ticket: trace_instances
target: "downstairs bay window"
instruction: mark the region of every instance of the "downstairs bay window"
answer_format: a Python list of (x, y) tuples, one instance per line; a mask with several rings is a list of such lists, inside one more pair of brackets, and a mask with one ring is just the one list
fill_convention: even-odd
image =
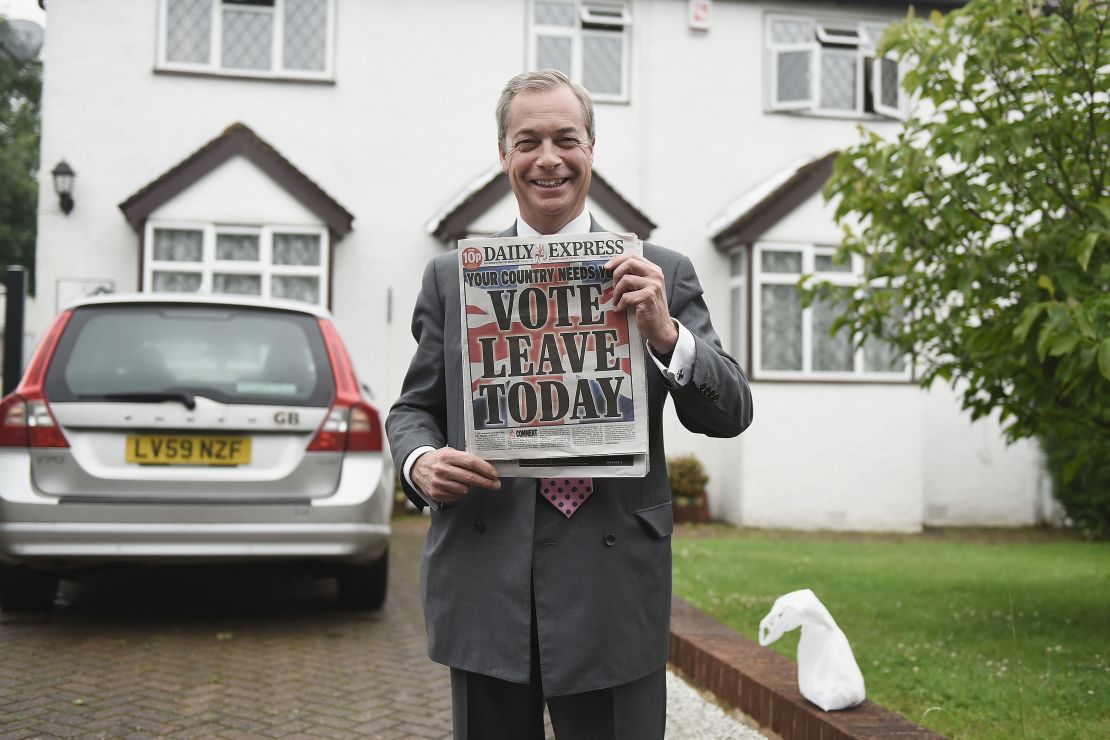
[(754, 246), (751, 309), (753, 377), (763, 380), (910, 380), (910, 368), (907, 359), (887, 344), (878, 340), (868, 340), (862, 348), (854, 349), (846, 329), (830, 336), (829, 330), (841, 308), (817, 299), (808, 307), (803, 307), (798, 282), (804, 274), (850, 290), (859, 285), (862, 270), (857, 262), (838, 264), (833, 258), (835, 247), (803, 244), (758, 243)]
[(327, 230), (321, 227), (299, 227), (265, 226), (251, 227), (188, 223), (148, 222), (144, 242), (143, 275), (142, 291), (229, 294), (298, 300), (322, 306), (328, 306), (328, 265), (329, 255)]

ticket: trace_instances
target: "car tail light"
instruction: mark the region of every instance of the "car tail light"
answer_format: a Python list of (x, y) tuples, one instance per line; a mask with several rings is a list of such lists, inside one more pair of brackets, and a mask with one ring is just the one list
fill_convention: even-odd
[(69, 444), (50, 410), (44, 391), (46, 372), (59, 340), (71, 315), (68, 311), (59, 315), (37, 347), (19, 384), (12, 393), (0, 400), (0, 447), (69, 448)]
[(376, 410), (367, 404), (361, 402), (350, 406), (334, 404), (329, 411), (328, 415), (307, 448), (308, 451), (355, 451), (362, 452), (382, 450), (382, 440), (380, 420)]
[(69, 446), (66, 438), (53, 417), (45, 398), (13, 393), (0, 401), (0, 447), (7, 447), (64, 448)]
[(329, 320), (321, 319), (319, 323), (331, 363), (336, 389), (336, 396), (327, 416), (308, 446), (306, 451), (320, 451), (341, 452), (345, 451), (368, 452), (380, 452), (383, 447), (381, 421), (376, 409), (364, 401), (348, 355), (335, 327)]

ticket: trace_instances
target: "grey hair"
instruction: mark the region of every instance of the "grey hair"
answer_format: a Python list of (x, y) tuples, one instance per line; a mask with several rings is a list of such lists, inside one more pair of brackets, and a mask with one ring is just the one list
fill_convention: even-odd
[(498, 129), (498, 139), (500, 151), (505, 153), (511, 103), (518, 94), (524, 92), (539, 92), (553, 89), (562, 85), (568, 87), (578, 98), (590, 146), (596, 139), (594, 112), (590, 93), (582, 86), (572, 81), (563, 73), (553, 68), (519, 74), (510, 79), (502, 91), (495, 110)]

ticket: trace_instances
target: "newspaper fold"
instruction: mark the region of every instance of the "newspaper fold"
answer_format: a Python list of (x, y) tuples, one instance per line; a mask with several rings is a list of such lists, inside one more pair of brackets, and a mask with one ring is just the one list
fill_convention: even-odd
[(502, 475), (552, 476), (639, 477), (648, 471), (648, 433), (644, 346), (634, 320), (627, 311), (614, 311), (612, 274), (603, 267), (611, 258), (628, 251), (642, 253), (642, 243), (633, 235), (599, 232), (588, 234), (460, 240), (458, 249), (462, 312), (462, 345), (467, 450), (491, 462)]

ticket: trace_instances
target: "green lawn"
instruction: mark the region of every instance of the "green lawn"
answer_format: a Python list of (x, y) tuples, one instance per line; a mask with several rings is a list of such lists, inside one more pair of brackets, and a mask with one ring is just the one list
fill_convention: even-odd
[[(810, 587), (829, 609), (849, 639), (866, 681), (868, 698), (934, 730), (954, 738), (1110, 738), (1110, 543), (1093, 544), (1080, 541), (1018, 541), (1022, 536), (1002, 535), (992, 542), (958, 534), (914, 537), (803, 535), (742, 531), (717, 526), (680, 528), (674, 544), (674, 592), (754, 640), (760, 623), (779, 594)], [(783, 637), (772, 647), (794, 658), (798, 631)]]

